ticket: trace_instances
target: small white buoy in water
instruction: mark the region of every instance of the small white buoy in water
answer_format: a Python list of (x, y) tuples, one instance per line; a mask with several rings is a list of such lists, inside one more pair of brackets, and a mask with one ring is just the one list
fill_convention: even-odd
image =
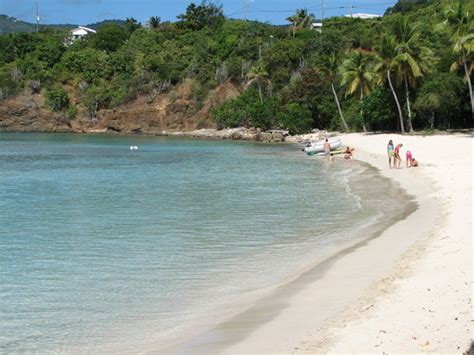
[(138, 146), (130, 146), (130, 150), (138, 150)]

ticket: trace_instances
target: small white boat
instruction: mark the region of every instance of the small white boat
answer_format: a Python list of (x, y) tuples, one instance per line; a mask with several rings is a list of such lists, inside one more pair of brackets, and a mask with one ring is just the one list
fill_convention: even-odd
[[(325, 140), (319, 140), (321, 141), (311, 143), (304, 148), (304, 152), (309, 155), (313, 155), (319, 153), (324, 152), (324, 146)], [(328, 140), (331, 150), (335, 150), (341, 147), (342, 143), (340, 139), (341, 138), (335, 137), (328, 139)]]

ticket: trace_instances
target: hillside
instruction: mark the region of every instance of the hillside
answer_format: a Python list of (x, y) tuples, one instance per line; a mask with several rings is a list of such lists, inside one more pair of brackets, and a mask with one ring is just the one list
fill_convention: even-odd
[[(5, 15), (0, 14), (0, 34), (16, 33), (21, 32), (32, 32), (36, 31), (36, 24), (30, 23)], [(71, 29), (76, 27), (79, 25), (71, 24), (54, 24), (48, 25), (40, 24), (40, 30), (48, 29), (57, 30)], [(121, 20), (105, 20), (96, 23), (85, 25), (88, 27), (96, 30), (102, 26), (106, 24), (112, 23), (120, 25), (124, 25), (125, 21)]]
[[(452, 5), (450, 1), (440, 0), (419, 4), (408, 10), (369, 20), (354, 19), (343, 17), (326, 19), (321, 33), (311, 29), (310, 25), (315, 19), (304, 9), (297, 10), (286, 27), (251, 21), (226, 19), (220, 7), (212, 4), (190, 5), (176, 23), (164, 22), (152, 17), (148, 28), (131, 19), (122, 26), (111, 22), (100, 25), (96, 33), (69, 46), (64, 46), (64, 33), (54, 30), (31, 33), (0, 35), (0, 46), (6, 49), (0, 52), (0, 100), (7, 100), (10, 106), (16, 107), (15, 98), (30, 97), (43, 112), (50, 112), (77, 127), (88, 121), (101, 128), (119, 132), (134, 132), (147, 133), (158, 129), (190, 130), (200, 127), (255, 127), (263, 130), (282, 129), (295, 133), (305, 133), (313, 129), (410, 131), (428, 129), (468, 128), (473, 126), (474, 99), (471, 95), (472, 73), (467, 72), (474, 60), (472, 2)], [(7, 111), (0, 114), (0, 126), (6, 129), (13, 124)], [(214, 100), (216, 91), (226, 100)]]

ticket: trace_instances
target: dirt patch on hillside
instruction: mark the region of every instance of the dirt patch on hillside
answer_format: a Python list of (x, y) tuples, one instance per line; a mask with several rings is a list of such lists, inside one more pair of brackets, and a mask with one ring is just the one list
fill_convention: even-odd
[(7, 99), (0, 102), (0, 131), (13, 132), (72, 132), (74, 131), (69, 121), (63, 116), (52, 112), (45, 108), (43, 95), (35, 95), (23, 93), (16, 97)]
[(149, 95), (141, 95), (131, 102), (109, 110), (100, 110), (94, 120), (90, 118), (84, 107), (78, 104), (78, 113), (76, 119), (69, 121), (63, 115), (51, 112), (45, 105), (43, 96), (24, 93), (16, 97), (5, 100), (0, 103), (0, 131), (25, 132), (103, 132), (129, 134), (161, 134), (165, 132), (172, 132), (191, 131), (203, 128), (216, 128), (210, 112), (213, 107), (223, 101), (237, 97), (240, 93), (239, 87), (230, 82), (226, 82), (209, 92), (203, 104), (198, 104), (196, 99), (193, 95), (193, 83), (190, 79), (181, 84), (175, 87), (171, 91), (157, 96), (151, 100)]

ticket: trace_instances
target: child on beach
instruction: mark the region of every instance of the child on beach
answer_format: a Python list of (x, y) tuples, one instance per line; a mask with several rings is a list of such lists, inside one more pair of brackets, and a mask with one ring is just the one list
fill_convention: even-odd
[(352, 159), (354, 148), (351, 149), (350, 147), (346, 147), (346, 149), (344, 153), (344, 159), (348, 160)]
[(394, 164), (395, 168), (400, 168), (401, 161), (400, 152), (400, 148), (404, 146), (401, 143), (397, 145), (394, 150)]
[(411, 158), (410, 163), (412, 168), (413, 167), (418, 167), (418, 162), (415, 158)]
[(412, 154), (411, 151), (407, 150), (406, 155), (406, 166), (407, 168), (412, 166), (411, 163), (412, 158)]
[(389, 161), (389, 168), (392, 168), (392, 160), (394, 157), (394, 148), (393, 141), (391, 140), (389, 140), (389, 142), (387, 146), (387, 150)]

